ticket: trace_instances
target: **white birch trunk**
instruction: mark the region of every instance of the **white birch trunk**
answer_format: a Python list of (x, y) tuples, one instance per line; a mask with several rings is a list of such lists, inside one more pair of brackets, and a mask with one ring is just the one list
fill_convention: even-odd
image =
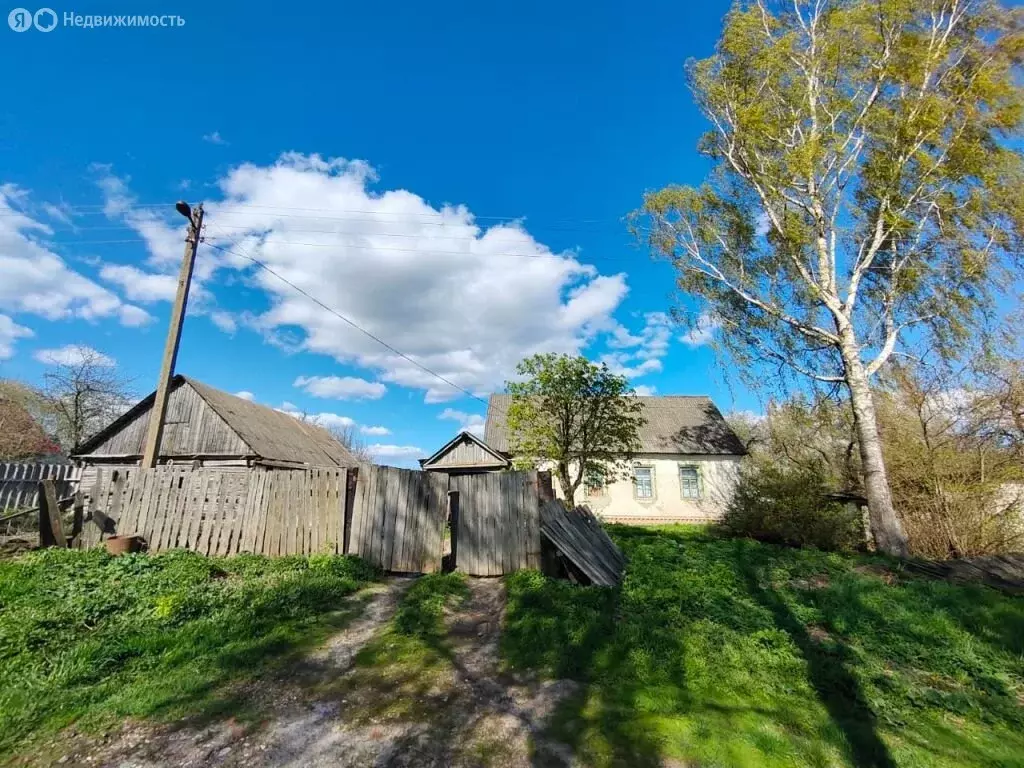
[(872, 394), (865, 368), (860, 358), (860, 350), (850, 331), (843, 333), (841, 348), (847, 383), (850, 393), (855, 425), (858, 441), (872, 533), (878, 550), (893, 556), (903, 558), (908, 556), (907, 538), (893, 505), (880, 439)]

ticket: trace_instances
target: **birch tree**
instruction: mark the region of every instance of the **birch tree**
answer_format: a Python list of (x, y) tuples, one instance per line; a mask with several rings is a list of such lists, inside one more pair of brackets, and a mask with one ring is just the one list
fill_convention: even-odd
[(1009, 140), (1022, 126), (1022, 94), (1017, 80), (1024, 44), (1020, 13), (973, 0), (798, 0), (782, 6), (760, 0), (733, 7), (713, 57), (688, 64), (691, 90), (711, 126), (698, 147), (712, 162), (712, 173), (701, 187), (671, 186), (646, 195), (636, 225), (655, 253), (669, 257), (678, 269), (680, 289), (701, 301), (701, 311), (721, 328), (719, 344), (739, 364), (761, 372), (765, 361), (812, 381), (845, 388), (851, 401), (872, 524), (880, 550), (901, 556), (907, 553), (906, 537), (892, 504), (872, 397), (872, 378), (889, 358), (926, 344), (953, 351), (960, 347), (991, 300), (994, 280), (1020, 253), (1024, 230), (1024, 175), (1021, 156)]

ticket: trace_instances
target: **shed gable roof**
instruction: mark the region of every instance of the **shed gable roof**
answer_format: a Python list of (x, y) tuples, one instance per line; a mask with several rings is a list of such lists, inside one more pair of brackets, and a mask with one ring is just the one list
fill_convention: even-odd
[[(219, 390), (195, 379), (178, 374), (173, 379), (170, 387), (190, 386), (249, 448), (254, 456), (265, 459), (301, 463), (316, 466), (355, 466), (358, 462), (348, 449), (323, 428), (300, 420), (290, 415)], [(74, 451), (75, 455), (88, 454), (144, 411), (151, 410), (155, 401), (155, 391)]]
[(453, 467), (464, 466), (481, 467), (507, 467), (511, 464), (508, 459), (481, 439), (469, 432), (461, 432), (430, 456), (419, 461), (421, 467), (426, 468), (439, 464), (444, 457), (464, 442), (468, 442), (474, 444), (481, 449), (485, 455), (493, 459), (493, 463), (477, 463), (462, 465), (454, 464), (446, 465)]
[[(698, 455), (745, 455), (747, 450), (708, 396), (638, 396), (646, 422), (640, 429), (640, 453), (660, 453)], [(513, 395), (501, 393), (489, 397), (485, 431), (485, 441), (496, 450), (506, 454), (510, 452), (506, 419)]]

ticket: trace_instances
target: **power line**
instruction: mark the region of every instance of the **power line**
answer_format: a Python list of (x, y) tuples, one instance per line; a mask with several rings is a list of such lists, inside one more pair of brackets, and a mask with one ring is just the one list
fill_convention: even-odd
[[(479, 256), (563, 260), (581, 258), (576, 255), (561, 255), (553, 253), (474, 253), (470, 251), (462, 251), (440, 250), (426, 246), (419, 248), (404, 248), (393, 246), (366, 245), (343, 243), (314, 243), (279, 240), (263, 240), (260, 244), (308, 247), (330, 247), (341, 251), (348, 250), (387, 251), (459, 256)], [(148, 244), (148, 240), (141, 238), (131, 239), (95, 240), (86, 240), (70, 243), (55, 242), (56, 245), (88, 248), (92, 246), (104, 245), (138, 243)], [(619, 256), (603, 256), (595, 261), (622, 261), (633, 260), (629, 257)]]
[[(354, 221), (360, 220), (349, 216), (309, 216), (293, 213), (281, 213), (281, 211), (300, 211), (317, 213), (350, 214), (365, 214), (375, 217), (387, 216), (440, 218), (445, 216), (444, 211), (418, 212), (394, 211), (368, 209), (308, 208), (277, 206), (264, 206), (248, 203), (232, 203), (228, 201), (211, 201), (210, 205), (215, 208), (218, 216), (242, 215), (257, 216), (274, 215), (284, 217), (323, 220)], [(66, 207), (59, 210), (67, 214), (84, 215), (108, 215), (107, 206), (94, 206)], [(134, 204), (118, 208), (117, 213), (122, 214), (134, 211), (156, 209), (173, 208), (175, 201), (163, 203)], [(466, 213), (474, 220), (508, 222), (520, 221), (527, 217), (521, 214), (514, 216), (478, 215), (466, 209)], [(555, 223), (591, 224), (620, 224), (622, 219), (587, 219), (563, 218), (550, 220)], [(29, 215), (16, 210), (0, 211), (0, 217), (23, 216)], [(428, 221), (417, 225), (451, 226), (452, 222), (442, 221)], [(375, 221), (376, 217), (362, 220)]]
[(283, 282), (299, 293), (395, 354), (458, 391), (486, 405), (487, 401), (453, 382), (407, 355), (340, 313), (278, 273), (261, 261), (249, 255), (210, 243), (204, 243), (212, 248), (247, 259)]

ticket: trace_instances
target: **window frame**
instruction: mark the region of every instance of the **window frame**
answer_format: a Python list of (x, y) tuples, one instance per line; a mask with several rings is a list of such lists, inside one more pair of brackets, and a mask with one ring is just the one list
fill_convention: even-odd
[[(634, 464), (631, 481), (634, 501), (643, 502), (650, 502), (655, 501), (657, 496), (656, 489), (656, 480), (655, 467), (650, 464)], [(638, 493), (638, 486), (636, 474), (636, 470), (645, 470), (649, 473), (650, 491), (650, 496), (640, 496)]]
[[(677, 477), (679, 484), (679, 489), (680, 499), (686, 501), (702, 501), (704, 498), (704, 488), (702, 467), (698, 464), (692, 463), (679, 463), (677, 466)], [(697, 496), (686, 495), (684, 491), (685, 487), (682, 476), (683, 470), (694, 470)]]

